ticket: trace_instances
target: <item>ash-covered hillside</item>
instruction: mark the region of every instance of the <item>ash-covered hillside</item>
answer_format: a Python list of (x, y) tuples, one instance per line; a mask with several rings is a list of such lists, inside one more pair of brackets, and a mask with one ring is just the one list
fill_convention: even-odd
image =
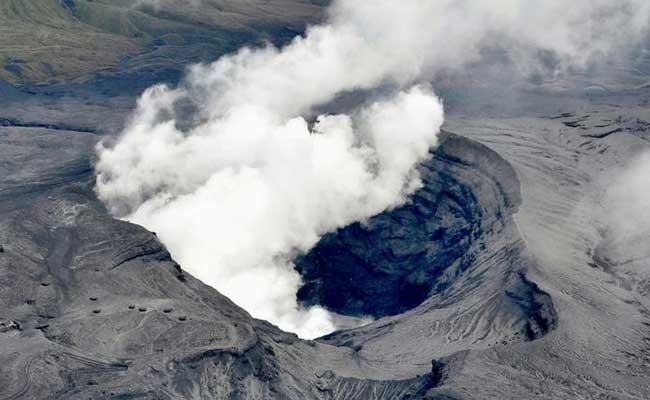
[[(517, 56), (492, 47), (482, 50), (480, 58), (454, 70), (438, 69), (428, 81), (445, 106), (445, 122), (433, 145), (417, 167), (417, 184), (403, 202), (393, 202), (378, 214), (324, 232), (309, 249), (294, 248), (286, 263), (300, 279), (294, 299), (300, 309), (321, 308), (330, 314), (337, 331), (309, 341), (253, 316), (215, 288), (219, 282), (197, 280), (180, 258), (201, 250), (198, 242), (187, 253), (166, 232), (185, 234), (196, 214), (188, 214), (157, 231), (117, 218), (110, 201), (100, 201), (97, 146), (117, 146), (144, 114), (139, 97), (149, 85), (165, 82), (197, 97), (184, 98), (173, 108), (151, 108), (163, 116), (147, 125), (147, 132), (159, 132), (172, 119), (184, 139), (219, 126), (206, 103), (238, 109), (209, 95), (214, 87), (196, 83), (193, 88), (184, 74), (186, 66), (199, 61), (211, 62), (245, 44), (260, 45), (265, 40), (286, 45), (296, 33), (308, 37), (304, 27), (327, 20), (326, 1), (0, 1), (0, 399), (641, 399), (650, 397), (649, 196), (650, 69), (644, 42), (607, 62), (561, 71), (561, 61), (542, 53), (543, 63), (520, 64)], [(318, 116), (370, 108), (393, 92), (395, 82), (336, 93), (313, 109), (300, 111), (306, 130), (318, 125)], [(174, 159), (158, 166), (186, 183), (196, 175), (180, 175), (206, 164), (198, 159)], [(300, 192), (287, 181), (282, 193), (311, 193), (307, 200), (328, 207), (333, 204), (313, 195), (329, 191)], [(284, 107), (299, 99), (271, 91)], [(313, 209), (301, 201), (287, 220)], [(305, 76), (292, 76), (288, 83), (321, 76), (316, 69)], [(224, 226), (207, 226), (205, 233), (224, 233)], [(206, 254), (223, 255), (217, 240)], [(282, 79), (261, 80), (273, 90)], [(271, 248), (269, 243), (259, 243), (259, 254)], [(256, 154), (270, 147), (248, 146)], [(250, 158), (272, 164), (275, 158)], [(628, 21), (625, 12), (613, 24)], [(251, 105), (266, 99), (245, 99)]]
[(84, 80), (97, 74), (112, 74), (131, 75), (145, 72), (160, 79), (172, 76), (178, 78), (187, 64), (211, 60), (220, 54), (232, 51), (247, 43), (261, 43), (267, 39), (281, 44), (303, 30), (306, 24), (319, 22), (322, 14), (322, 5), (317, 1), (302, 0), (241, 2), (229, 0), (37, 0), (33, 1), (7, 0), (0, 3), (0, 76), (6, 81), (20, 85), (43, 84), (65, 81)]

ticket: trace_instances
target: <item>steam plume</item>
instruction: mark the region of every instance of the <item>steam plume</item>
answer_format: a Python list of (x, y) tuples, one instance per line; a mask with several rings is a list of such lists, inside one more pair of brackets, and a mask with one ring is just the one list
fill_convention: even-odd
[(650, 232), (650, 151), (646, 148), (638, 146), (642, 151), (627, 161), (623, 169), (616, 173), (605, 194), (603, 204), (605, 212), (603, 212), (601, 218), (606, 225), (607, 246), (608, 256), (613, 257), (617, 262), (624, 263), (635, 261), (646, 260), (650, 255), (647, 243)]
[[(309, 339), (335, 329), (330, 315), (321, 308), (300, 309), (295, 298), (301, 280), (290, 264), (295, 253), (309, 250), (322, 234), (402, 204), (421, 184), (415, 167), (426, 158), (443, 121), (442, 105), (426, 84), (416, 84), (442, 69), (458, 68), (479, 58), (481, 47), (498, 43), (522, 69), (534, 62), (536, 51), (545, 50), (554, 54), (558, 71), (571, 65), (581, 66), (643, 32), (650, 7), (645, 0), (591, 0), (529, 2), (524, 0), (472, 1), (444, 0), (374, 1), (338, 0), (330, 8), (327, 24), (311, 28), (284, 48), (246, 48), (210, 64), (191, 67), (185, 82), (176, 89), (158, 85), (146, 91), (139, 101), (136, 112), (120, 140), (113, 147), (99, 146), (97, 193), (116, 215), (153, 229), (187, 270), (222, 292), (253, 314)], [(388, 82), (397, 92), (343, 115), (319, 115), (311, 128), (305, 117), (343, 92), (375, 88)], [(177, 119), (186, 103), (194, 104), (193, 118), (188, 128)]]

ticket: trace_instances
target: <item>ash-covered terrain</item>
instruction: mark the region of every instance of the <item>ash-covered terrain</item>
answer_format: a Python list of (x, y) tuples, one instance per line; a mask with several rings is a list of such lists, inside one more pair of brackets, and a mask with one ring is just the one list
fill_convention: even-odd
[[(158, 233), (114, 217), (96, 195), (96, 145), (119, 134), (127, 124), (140, 92), (159, 80), (177, 84), (187, 63), (215, 59), (243, 43), (255, 44), (270, 38), (279, 44), (323, 18), (323, 1), (162, 1), (137, 9), (123, 2), (68, 0), (0, 1), (0, 30), (0, 199), (0, 400), (42, 399), (650, 399), (650, 267), (647, 183), (650, 175), (643, 158), (650, 148), (650, 67), (645, 50), (626, 61), (585, 72), (523, 80), (511, 76), (507, 65), (475, 65), (468, 73), (431, 80), (445, 106), (446, 118), (436, 145), (418, 168), (423, 183), (406, 202), (372, 217), (324, 234), (311, 250), (297, 255), (294, 264), (303, 281), (296, 296), (302, 307), (321, 306), (343, 319), (369, 319), (365, 325), (339, 330), (314, 340), (302, 339), (250, 314), (213, 288), (193, 277), (170, 253)], [(19, 34), (31, 24), (62, 36), (44, 35), (40, 48)], [(66, 59), (50, 68), (42, 62), (45, 57)], [(75, 40), (73, 53), (63, 50), (68, 40)], [(3, 35), (6, 29), (20, 39)]]

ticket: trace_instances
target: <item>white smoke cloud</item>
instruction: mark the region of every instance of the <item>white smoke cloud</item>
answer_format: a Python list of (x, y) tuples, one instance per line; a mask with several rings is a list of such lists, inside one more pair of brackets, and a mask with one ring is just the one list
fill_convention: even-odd
[(321, 116), (312, 130), (301, 117), (281, 120), (264, 108), (244, 104), (221, 118), (213, 119), (188, 133), (177, 131), (172, 122), (158, 123), (154, 112), (168, 106), (178, 94), (163, 87), (154, 87), (144, 95), (127, 135), (111, 150), (103, 150), (98, 166), (98, 189), (101, 197), (110, 204), (130, 210), (126, 218), (154, 230), (184, 267), (199, 278), (218, 289), (256, 316), (272, 321), (305, 337), (313, 337), (333, 329), (327, 313), (318, 307), (304, 312), (297, 307), (295, 296), (301, 280), (290, 264), (292, 252), (309, 250), (323, 233), (376, 214), (400, 202), (417, 187), (418, 181), (414, 166), (425, 157), (442, 122), (442, 107), (426, 88), (415, 87), (385, 102), (378, 102), (352, 116)]
[[(522, 66), (540, 49), (552, 51), (559, 61), (558, 68), (584, 64), (643, 32), (650, 7), (645, 0), (590, 0), (529, 2), (524, 0), (472, 1), (445, 0), (373, 1), (338, 0), (331, 6), (327, 24), (313, 27), (284, 48), (244, 49), (210, 64), (191, 67), (184, 86), (174, 89), (159, 85), (144, 92), (133, 119), (116, 145), (99, 147), (97, 193), (116, 215), (155, 230), (177, 260), (190, 272), (222, 292), (253, 314), (306, 337), (315, 337), (335, 329), (330, 315), (321, 308), (300, 309), (295, 298), (301, 281), (290, 262), (297, 252), (310, 250), (322, 234), (402, 204), (421, 184), (415, 167), (426, 158), (443, 121), (442, 105), (426, 85), (413, 85), (441, 68), (457, 68), (478, 59), (482, 45), (498, 40)], [(405, 89), (345, 115), (320, 115), (311, 129), (304, 117), (343, 92), (376, 87), (386, 83)], [(197, 107), (192, 128), (181, 128), (175, 117), (179, 103), (190, 100)]]
[(608, 187), (604, 198), (603, 207), (605, 211), (601, 216), (606, 227), (606, 249), (610, 257), (614, 257), (618, 262), (627, 262), (633, 260), (644, 260), (650, 256), (650, 249), (648, 245), (648, 238), (650, 234), (650, 151), (647, 150), (633, 157), (621, 171), (617, 172)]

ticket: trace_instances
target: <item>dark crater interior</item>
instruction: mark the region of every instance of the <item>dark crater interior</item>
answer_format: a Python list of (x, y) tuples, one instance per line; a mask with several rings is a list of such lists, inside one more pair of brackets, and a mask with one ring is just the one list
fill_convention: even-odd
[(298, 293), (299, 301), (306, 305), (321, 305), (340, 314), (379, 317), (398, 314), (418, 306), (433, 292), (442, 291), (454, 281), (444, 273), (452, 266), (460, 264), (460, 268), (453, 268), (458, 273), (471, 264), (472, 258), (465, 256), (484, 234), (493, 232), (505, 223), (503, 216), (512, 213), (520, 203), (519, 184), (515, 173), (511, 166), (494, 152), (482, 145), (447, 132), (443, 132), (438, 147), (433, 151), (430, 159), (420, 168), (424, 186), (413, 195), (408, 203), (401, 207), (381, 214), (364, 223), (356, 223), (324, 236), (312, 250), (295, 261), (296, 268), (303, 277), (304, 284)]

